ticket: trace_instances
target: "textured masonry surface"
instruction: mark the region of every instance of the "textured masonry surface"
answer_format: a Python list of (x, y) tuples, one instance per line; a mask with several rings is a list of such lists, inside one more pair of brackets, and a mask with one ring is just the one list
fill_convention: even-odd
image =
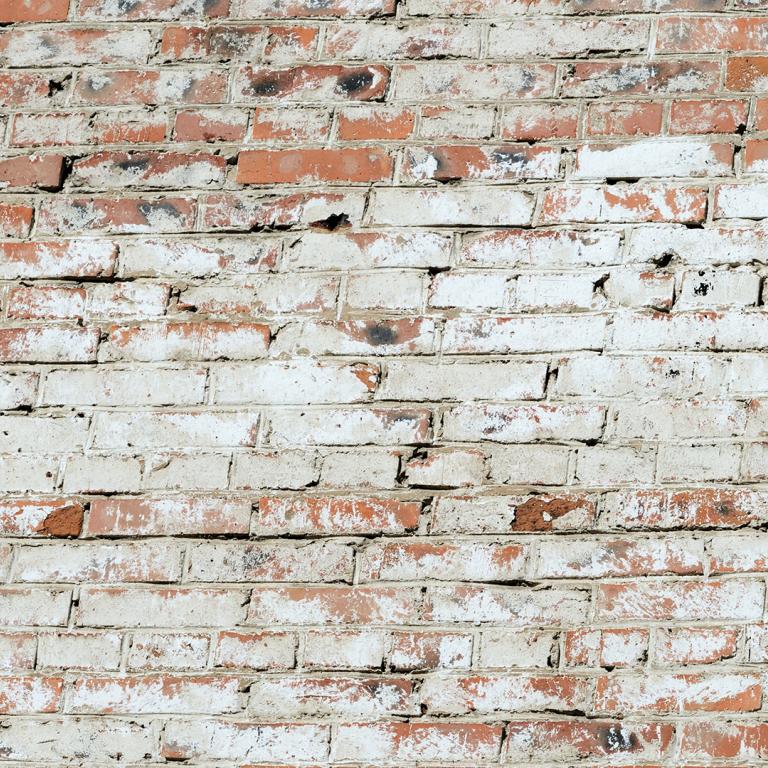
[(0, 766), (305, 766), (751, 766), (768, 764), (768, 623), (764, 623), (768, 543), (768, 6), (767, 0), (0, 0)]

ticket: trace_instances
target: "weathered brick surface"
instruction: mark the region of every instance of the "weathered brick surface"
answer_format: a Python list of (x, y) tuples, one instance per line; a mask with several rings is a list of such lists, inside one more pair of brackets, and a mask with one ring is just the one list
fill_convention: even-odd
[(768, 3), (763, 0), (0, 0), (0, 758), (0, 767), (438, 768), (478, 766), (744, 768), (768, 764), (768, 613), (768, 312)]

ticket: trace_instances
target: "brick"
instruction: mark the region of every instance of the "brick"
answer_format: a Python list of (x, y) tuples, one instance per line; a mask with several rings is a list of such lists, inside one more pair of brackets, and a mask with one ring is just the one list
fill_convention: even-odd
[(23, 715), (37, 713), (49, 713), (56, 712), (59, 708), (63, 686), (63, 679), (53, 677), (25, 677), (17, 676), (0, 678), (0, 710), (3, 714), (16, 715)]
[(164, 634), (134, 633), (131, 640), (131, 647), (127, 662), (128, 669), (141, 671), (150, 670), (200, 670), (206, 667), (209, 650), (210, 641), (207, 635), (181, 634)]
[[(443, 338), (443, 351), (447, 353), (499, 353), (522, 352), (532, 353), (542, 351), (546, 348), (555, 351), (566, 351), (570, 349), (602, 349), (606, 319), (600, 316), (566, 318), (556, 317), (523, 317), (453, 318), (446, 322)], [(568, 334), (563, 333), (567, 324)]]
[(547, 97), (553, 94), (555, 68), (550, 64), (537, 64), (527, 65), (502, 63), (491, 66), (484, 64), (471, 64), (447, 61), (412, 64), (408, 63), (400, 66), (394, 81), (394, 93), (400, 99), (425, 101), (431, 98), (469, 99), (487, 101), (502, 99), (527, 99)]
[(0, 203), (0, 237), (9, 237), (22, 238), (29, 235), (32, 225), (34, 210), (31, 206), (22, 204), (8, 203)]
[(288, 625), (321, 624), (400, 624), (413, 620), (417, 615), (420, 601), (417, 592), (410, 588), (340, 586), (336, 587), (256, 587), (252, 592), (247, 622), (251, 624), (276, 622)]
[(524, 19), (492, 25), (489, 41), (489, 56), (515, 58), (550, 57), (561, 58), (582, 56), (599, 50), (622, 51), (642, 50), (646, 46), (649, 29), (644, 19)]
[(107, 112), (93, 113), (82, 111), (35, 113), (21, 113), (15, 115), (12, 125), (11, 145), (21, 147), (45, 147), (95, 144), (100, 145), (128, 142), (134, 144), (162, 142), (165, 137), (167, 115), (161, 110), (127, 109)]
[(431, 588), (428, 594), (426, 617), (434, 621), (444, 623), (464, 622), (475, 623), (493, 623), (504, 622), (507, 626), (516, 627), (528, 626), (530, 622), (545, 625), (557, 625), (564, 621), (579, 621), (585, 617), (589, 607), (589, 596), (581, 591), (555, 588), (542, 592), (528, 594), (515, 587), (466, 585)]
[(442, 497), (433, 504), (432, 532), (458, 531), (464, 533), (499, 533), (512, 532), (519, 533), (556, 530), (578, 530), (583, 527), (590, 527), (594, 521), (596, 512), (595, 502), (586, 497), (566, 494), (561, 496), (543, 494), (534, 496)]
[(605, 409), (563, 405), (557, 406), (541, 405), (517, 406), (471, 406), (463, 405), (453, 408), (444, 414), (443, 423), (444, 436), (449, 440), (468, 441), (486, 440), (498, 442), (532, 442), (536, 440), (597, 440), (602, 435), (605, 418)]
[(240, 414), (235, 413), (197, 412), (160, 413), (145, 412), (141, 413), (98, 415), (95, 420), (92, 446), (97, 449), (155, 448), (162, 447), (251, 446), (255, 444), (259, 421), (258, 414), (247, 412)]
[(591, 629), (569, 630), (564, 637), (564, 660), (566, 667), (579, 666), (612, 668), (617, 667), (633, 667), (641, 665), (647, 660), (650, 635), (649, 630), (613, 629), (596, 630)]
[(45, 669), (73, 669), (96, 672), (101, 671), (116, 671), (120, 665), (121, 647), (121, 637), (119, 633), (60, 632), (56, 633), (44, 633), (39, 636), (37, 652), (37, 667)]
[(150, 361), (163, 360), (206, 360), (221, 357), (260, 357), (265, 354), (269, 339), (269, 331), (265, 325), (254, 323), (233, 324), (226, 322), (194, 323), (179, 322), (173, 323), (125, 327), (114, 327), (102, 349), (105, 359)]
[(170, 69), (155, 69), (97, 70), (83, 70), (77, 81), (74, 91), (74, 99), (77, 104), (93, 106), (174, 104), (178, 101), (184, 104), (192, 103), (207, 104), (221, 102), (226, 89), (226, 80), (222, 72), (203, 69), (196, 71), (185, 71)]
[(70, 240), (61, 242), (49, 241), (18, 243), (0, 243), (0, 272), (4, 279), (35, 278), (67, 278), (108, 277), (113, 274), (117, 253), (117, 245), (108, 241)]
[(602, 585), (599, 591), (597, 604), (598, 616), (603, 619), (611, 620), (680, 621), (750, 619), (758, 618), (763, 594), (762, 584), (758, 582), (714, 581), (707, 582), (629, 583), (617, 583)]
[(353, 566), (353, 553), (344, 543), (320, 542), (298, 547), (290, 545), (223, 543), (199, 543), (190, 549), (186, 576), (189, 581), (198, 582), (300, 582), (313, 581), (322, 582), (351, 581)]
[(32, 625), (57, 627), (66, 625), (69, 613), (72, 594), (70, 590), (60, 589), (34, 588), (13, 588), (8, 587), (0, 589), (0, 613), (5, 627)]
[(60, 188), (63, 175), (63, 157), (56, 155), (30, 155), (9, 158), (0, 160), (0, 186), (6, 190), (31, 187), (50, 190), (55, 190)]
[(541, 216), (541, 223), (551, 223), (555, 221), (595, 223), (603, 221), (615, 223), (697, 222), (703, 220), (706, 210), (706, 196), (702, 189), (622, 185), (610, 189), (584, 186), (551, 190), (545, 195)]
[(481, 266), (519, 266), (559, 267), (612, 264), (619, 260), (619, 240), (614, 232), (592, 232), (588, 234), (568, 231), (518, 230), (511, 229), (464, 236), (461, 251), (461, 261)]
[[(492, 136), (495, 117), (495, 110), (490, 106), (441, 105), (435, 106), (424, 104), (420, 110), (421, 116), (419, 134), (420, 138), (431, 139), (487, 139)], [(503, 138), (517, 139), (519, 137), (503, 135)]]
[(0, 36), (0, 52), (14, 61), (14, 66), (78, 66), (92, 64), (109, 64), (140, 65), (147, 61), (152, 51), (152, 36), (148, 30), (123, 30), (115, 31), (83, 28), (72, 30), (58, 30), (49, 28), (42, 32), (32, 29), (14, 29)]
[[(408, 138), (414, 129), (415, 121), (415, 114), (413, 110), (366, 105), (362, 105), (352, 108), (342, 108), (338, 113), (338, 137), (342, 141), (402, 140)], [(254, 125), (254, 139), (256, 129)]]
[(102, 152), (74, 162), (71, 175), (72, 185), (101, 189), (120, 189), (128, 187), (151, 189), (176, 188), (186, 184), (203, 187), (221, 185), (224, 179), (225, 160), (221, 157), (203, 153), (194, 154), (145, 152)]
[(431, 711), (441, 714), (487, 713), (493, 711), (524, 712), (532, 709), (571, 710), (580, 707), (587, 697), (586, 681), (562, 676), (540, 677), (523, 674), (508, 675), (498, 674), (488, 674), (465, 677), (433, 677), (426, 680), (420, 692), (421, 697)]
[(364, 199), (362, 195), (347, 191), (336, 193), (317, 193), (309, 192), (279, 196), (272, 195), (260, 198), (242, 198), (230, 194), (208, 196), (205, 200), (203, 215), (203, 227), (207, 230), (249, 231), (255, 228), (284, 228), (297, 225), (311, 225), (321, 228), (335, 227), (335, 222), (358, 221), (362, 216)]
[(373, 410), (349, 409), (336, 409), (331, 412), (315, 411), (308, 413), (287, 412), (271, 418), (269, 425), (271, 443), (277, 446), (314, 445), (356, 445), (360, 444), (393, 445), (429, 442), (431, 435), (431, 415), (429, 411), (409, 409), (377, 409)]
[(16, 670), (30, 670), (34, 668), (37, 654), (37, 637), (31, 633), (16, 632), (0, 635), (0, 647), (3, 653), (3, 660), (0, 669), (4, 672)]
[(352, 630), (344, 632), (322, 631), (311, 631), (306, 634), (303, 663), (308, 669), (329, 670), (380, 670), (383, 663), (387, 639), (385, 633)]
[(673, 400), (693, 396), (716, 398), (726, 389), (728, 378), (728, 367), (716, 359), (674, 354), (619, 356), (575, 355), (559, 360), (556, 390), (562, 396), (617, 397), (636, 397), (642, 392), (649, 397), (669, 398)]
[[(506, 139), (525, 141), (531, 141), (566, 138), (575, 138), (578, 130), (578, 108), (570, 105), (557, 103), (544, 103), (540, 103), (509, 106), (505, 106), (501, 121), (502, 137)], [(422, 111), (422, 125), (424, 120), (424, 107)]]
[(606, 513), (605, 522), (611, 527), (631, 529), (638, 528), (677, 528), (720, 527), (724, 528), (739, 527), (761, 518), (761, 498), (759, 494), (751, 491), (722, 488), (712, 488), (692, 491), (666, 492), (662, 491), (647, 491), (607, 494), (605, 502)]
[(150, 499), (114, 498), (92, 499), (87, 529), (89, 536), (138, 536), (194, 534), (206, 535), (217, 534), (243, 534), (248, 531), (250, 518), (250, 507), (244, 500), (209, 497), (176, 497)]
[(751, 759), (765, 754), (766, 744), (766, 730), (762, 723), (744, 722), (721, 722), (686, 723), (682, 734), (681, 749), (683, 755), (698, 758), (732, 758)]
[(768, 28), (762, 18), (736, 18), (728, 21), (714, 17), (707, 17), (687, 19), (683, 17), (669, 17), (662, 20), (659, 26), (657, 42), (658, 50), (662, 52), (685, 53), (719, 51), (760, 51), (764, 49), (764, 42), (768, 35)]
[(405, 466), (405, 482), (412, 487), (466, 487), (471, 486), (486, 475), (484, 451), (471, 449), (448, 449), (431, 451), (424, 456), (410, 459)]
[(97, 718), (74, 719), (66, 717), (53, 717), (49, 715), (43, 719), (25, 718), (12, 718), (4, 735), (4, 746), (10, 758), (26, 761), (46, 761), (88, 759), (98, 758), (111, 750), (119, 751), (127, 759), (141, 760), (147, 754), (151, 754), (155, 748), (156, 735), (153, 728), (141, 723), (115, 719), (108, 722)]
[(295, 718), (306, 716), (330, 716), (352, 718), (376, 718), (387, 715), (412, 714), (416, 711), (415, 703), (411, 702), (412, 684), (408, 679), (379, 677), (362, 679), (350, 677), (336, 676), (332, 678), (317, 677), (265, 678), (251, 685), (249, 711), (266, 707), (274, 713), (276, 717)]
[(354, 182), (358, 183), (388, 180), (392, 173), (392, 160), (387, 154), (376, 148), (365, 149), (349, 148), (341, 150), (330, 149), (310, 150), (254, 150), (241, 152), (238, 157), (237, 182), (247, 184)]
[(239, 696), (236, 677), (191, 677), (149, 676), (145, 677), (110, 678), (92, 677), (76, 681), (71, 689), (67, 705), (67, 712), (82, 714), (105, 712), (119, 714), (128, 712), (170, 714), (182, 714), (202, 712), (216, 714), (238, 711)]
[(329, 728), (325, 725), (298, 723), (265, 723), (235, 722), (227, 720), (205, 720), (202, 726), (203, 741), (200, 740), (201, 726), (199, 721), (192, 720), (188, 721), (175, 719), (170, 723), (163, 736), (162, 753), (166, 758), (187, 760), (199, 757), (217, 759), (280, 761), (322, 761), (328, 756)]
[(321, 64), (281, 69), (272, 69), (261, 67), (241, 67), (235, 72), (234, 91), (237, 102), (251, 103), (255, 100), (276, 99), (299, 102), (313, 102), (376, 101), (381, 100), (388, 88), (390, 79), (390, 70), (382, 65), (352, 66)]
[(701, 133), (734, 133), (747, 122), (747, 104), (742, 100), (704, 100), (700, 101), (688, 100), (673, 101), (670, 111), (670, 133), (676, 134)]
[(322, 234), (309, 232), (296, 241), (285, 255), (285, 262), (297, 269), (324, 269), (345, 268), (374, 269), (378, 267), (433, 267), (438, 268), (448, 266), (451, 241), (447, 236), (428, 232), (415, 232), (404, 234), (380, 232)]
[(203, 141), (208, 142), (242, 142), (245, 136), (247, 123), (247, 116), (245, 112), (240, 110), (233, 110), (212, 109), (208, 110), (189, 110), (179, 111), (176, 115), (173, 132), (176, 141), (185, 142)]
[(277, 497), (265, 497), (260, 499), (254, 520), (254, 532), (263, 535), (290, 533), (296, 535), (318, 533), (344, 535), (354, 535), (378, 533), (401, 533), (417, 528), (422, 506), (417, 502), (357, 498), (309, 497), (299, 500)]
[(444, 182), (459, 179), (501, 181), (518, 178), (554, 178), (558, 176), (560, 155), (557, 149), (542, 147), (529, 147), (522, 145), (505, 145), (491, 148), (453, 145), (409, 149), (406, 154), (404, 169), (406, 176), (417, 181), (432, 179)]
[(192, 199), (171, 197), (146, 199), (136, 198), (59, 198), (45, 200), (40, 213), (39, 227), (41, 232), (55, 235), (81, 233), (103, 232), (120, 234), (131, 233), (166, 232), (174, 233), (192, 230), (196, 211), (196, 203)]
[(473, 642), (471, 634), (448, 632), (404, 632), (393, 633), (389, 657), (389, 661), (394, 669), (408, 671), (443, 669), (466, 669), (470, 666)]
[(46, 405), (101, 405), (105, 406), (164, 405), (172, 402), (185, 403), (189, 405), (202, 403), (205, 385), (205, 371), (201, 369), (182, 370), (154, 368), (150, 370), (126, 370), (114, 369), (107, 371), (60, 369), (51, 371), (46, 378), (43, 399)]
[(122, 242), (121, 259), (121, 272), (126, 277), (209, 277), (215, 275), (224, 275), (235, 271), (241, 274), (257, 273), (273, 269), (280, 251), (279, 242), (268, 240), (259, 245), (251, 241), (247, 242), (235, 237), (212, 238), (201, 237), (194, 240), (184, 240), (144, 238)]
[(725, 76), (725, 86), (728, 91), (742, 92), (757, 91), (762, 90), (762, 83), (768, 69), (768, 58), (760, 56), (735, 56), (727, 58)]
[(294, 353), (298, 349), (310, 350), (312, 354), (346, 355), (367, 354), (374, 356), (405, 354), (423, 354), (431, 352), (434, 342), (434, 321), (422, 318), (394, 320), (383, 317), (379, 319), (334, 322), (312, 321), (297, 325), (285, 325), (273, 346), (277, 351)]
[(408, 759), (439, 760), (493, 762), (497, 759), (501, 742), (501, 727), (475, 723), (374, 723), (346, 724), (341, 727), (335, 741), (335, 755), (340, 760), (365, 760), (373, 757), (394, 760)]
[(81, 0), (78, 6), (78, 16), (84, 18), (121, 21), (146, 20), (173, 20), (181, 18), (214, 18), (227, 15), (230, 8), (230, 0), (213, 0), (213, 2), (204, 2), (204, 0), (192, 0), (180, 4), (171, 0), (140, 0), (128, 6), (116, 5), (100, 0)]
[(539, 759), (574, 760), (586, 758), (600, 759), (607, 757), (614, 759), (628, 756), (634, 759), (658, 759), (664, 757), (671, 744), (673, 733), (670, 724), (651, 724), (617, 721), (554, 721), (513, 721), (507, 727), (506, 755), (513, 760), (522, 756)]
[(62, 487), (66, 493), (128, 493), (138, 491), (141, 486), (143, 463), (132, 456), (109, 454), (111, 455), (91, 455), (76, 456), (69, 457), (65, 466)]
[(664, 664), (707, 664), (734, 657), (737, 652), (740, 633), (739, 629), (725, 628), (720, 629), (706, 628), (678, 628), (657, 632), (656, 654), (659, 661)]
[(599, 711), (616, 712), (676, 712), (699, 711), (709, 712), (752, 711), (760, 706), (762, 691), (757, 677), (745, 675), (720, 675), (715, 681), (705, 675), (657, 675), (646, 680), (630, 677), (598, 678), (595, 694), (595, 706)]
[(36, 396), (39, 382), (39, 378), (35, 373), (27, 372), (0, 374), (0, 406), (8, 410), (32, 406)]
[(235, 631), (218, 632), (215, 654), (215, 666), (230, 669), (288, 669), (294, 667), (296, 639), (293, 635), (286, 633), (251, 633)]
[(574, 178), (611, 178), (669, 176), (695, 177), (712, 175), (717, 176), (729, 175), (731, 171), (733, 150), (730, 145), (691, 141), (647, 140), (625, 145), (586, 145), (578, 150)]
[(9, 0), (0, 17), (0, 23), (60, 21), (66, 20), (69, 6), (69, 0), (50, 0), (37, 4), (30, 3), (25, 0)]
[[(251, 139), (257, 143), (268, 142), (291, 143), (316, 140), (328, 135), (331, 127), (331, 112), (323, 107), (308, 107), (287, 105), (279, 107), (259, 106), (253, 111), (251, 119)], [(344, 118), (340, 114), (340, 126)], [(222, 114), (217, 108), (216, 113)]]
[(127, 543), (83, 545), (74, 548), (67, 545), (59, 546), (51, 544), (43, 548), (29, 547), (19, 549), (15, 566), (16, 580), (20, 582), (45, 582), (49, 583), (82, 581), (89, 582), (171, 582), (179, 579), (181, 571), (182, 547), (158, 543)]
[(527, 550), (518, 544), (503, 545), (499, 544), (429, 542), (417, 543), (388, 542), (380, 545), (371, 545), (363, 550), (359, 559), (360, 581), (414, 581), (425, 580), (475, 581), (481, 578), (485, 581), (506, 580), (521, 576), (525, 569)]
[(370, 17), (390, 15), (394, 13), (395, 7), (393, 0), (338, 0), (319, 6), (310, 0), (293, 0), (287, 3), (276, 0), (246, 0), (241, 9), (241, 15), (246, 18), (273, 17), (342, 17), (353, 16)]
[(533, 445), (522, 445), (520, 446), (506, 446), (492, 450), (489, 462), (490, 469), (489, 478), (499, 483), (548, 485), (558, 485), (564, 483), (568, 470), (570, 449), (563, 446)]
[(651, 65), (628, 60), (621, 62), (580, 62), (573, 65), (571, 71), (562, 84), (562, 96), (569, 98), (584, 97), (643, 95), (710, 94), (717, 90), (719, 68), (716, 62), (705, 60), (665, 60)]
[[(587, 115), (587, 133), (591, 136), (623, 136), (656, 135), (661, 133), (663, 108), (661, 103), (653, 102), (594, 102), (589, 105)], [(686, 102), (674, 102), (673, 113), (677, 105)], [(702, 102), (690, 102), (698, 106)], [(688, 133), (687, 128), (682, 133)]]
[(457, 190), (404, 190), (378, 188), (375, 193), (370, 212), (370, 222), (375, 225), (389, 225), (393, 224), (417, 226), (490, 226), (504, 224), (526, 225), (530, 222), (533, 210), (533, 202), (529, 194), (513, 190), (502, 190), (491, 197), (478, 195), (477, 191)]
[(171, 627), (199, 626), (204, 623), (209, 626), (228, 626), (241, 620), (245, 610), (242, 606), (243, 593), (231, 590), (183, 588), (155, 588), (131, 591), (120, 587), (110, 588), (93, 587), (82, 590), (77, 615), (77, 626), (105, 627), (118, 626), (145, 627)]
[(99, 339), (98, 329), (63, 325), (45, 325), (47, 326), (7, 327), (0, 329), (0, 360), (4, 362), (32, 362), (73, 363), (94, 361)]

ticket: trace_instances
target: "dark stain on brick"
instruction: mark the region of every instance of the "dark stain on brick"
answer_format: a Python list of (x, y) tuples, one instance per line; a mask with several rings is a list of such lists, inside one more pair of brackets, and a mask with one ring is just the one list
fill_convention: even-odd
[(373, 84), (374, 78), (373, 74), (367, 69), (363, 69), (350, 73), (340, 77), (337, 83), (337, 90), (349, 96), (365, 91), (371, 88)]
[(610, 754), (619, 752), (623, 753), (635, 751), (639, 748), (639, 741), (635, 733), (626, 733), (621, 726), (613, 726), (601, 727), (597, 732), (598, 737), (603, 748), (606, 752)]
[(249, 93), (253, 96), (275, 96), (280, 92), (281, 88), (280, 78), (273, 75), (267, 75), (258, 78), (251, 82), (248, 88)]
[(506, 165), (512, 165), (523, 166), (527, 161), (527, 157), (525, 153), (513, 150), (507, 150), (500, 148), (501, 149), (494, 150), (491, 156), (494, 163)]
[(365, 335), (374, 346), (391, 344), (397, 342), (397, 330), (390, 325), (383, 323), (374, 323), (367, 324), (365, 331)]
[(149, 166), (149, 161), (146, 157), (140, 156), (133, 156), (117, 162), (117, 167), (125, 171), (145, 171)]
[(148, 223), (148, 218), (154, 211), (163, 211), (178, 220), (183, 219), (182, 215), (173, 204), (166, 201), (154, 201), (152, 202), (142, 202), (137, 206), (137, 210)]

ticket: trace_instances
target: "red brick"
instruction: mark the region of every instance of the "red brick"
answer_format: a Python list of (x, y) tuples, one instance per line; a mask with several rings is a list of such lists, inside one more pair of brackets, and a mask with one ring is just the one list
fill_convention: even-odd
[(366, 107), (339, 111), (338, 122), (338, 136), (341, 141), (370, 141), (377, 140), (390, 141), (407, 139), (413, 131), (415, 123), (415, 112), (410, 109), (396, 109), (381, 107)]
[(656, 135), (661, 133), (663, 104), (655, 102), (618, 102), (608, 103), (598, 102), (589, 105), (587, 119), (587, 134), (598, 136), (613, 136)]
[(740, 126), (746, 125), (748, 108), (748, 104), (743, 101), (731, 100), (713, 100), (687, 101), (674, 101), (671, 106), (669, 127), (670, 133), (681, 135), (695, 133), (732, 133), (737, 131)]
[(33, 206), (21, 204), (0, 202), (0, 236), (5, 237), (22, 238), (27, 236), (31, 229), (34, 212)]
[(296, 499), (275, 497), (260, 499), (254, 525), (258, 532), (266, 534), (292, 533), (296, 534), (353, 535), (381, 533), (403, 533), (418, 526), (421, 510), (421, 503), (378, 499), (358, 499), (323, 497)]
[(70, 3), (70, 0), (6, 0), (0, 11), (0, 23), (56, 22), (66, 20)]
[(247, 121), (245, 113), (238, 112), (222, 114), (222, 111), (210, 112), (198, 110), (179, 111), (176, 116), (174, 130), (174, 137), (177, 141), (186, 142), (204, 141), (209, 142), (240, 142), (244, 139)]
[(375, 65), (358, 67), (324, 64), (281, 69), (244, 67), (237, 71), (235, 77), (235, 93), (237, 101), (251, 101), (255, 99), (282, 99), (298, 101), (374, 101), (382, 99), (388, 88), (390, 76), (389, 69), (381, 65)]
[(256, 150), (239, 152), (237, 181), (241, 183), (266, 184), (346, 182), (355, 183), (382, 181), (391, 177), (394, 162), (386, 153), (378, 149), (349, 148), (345, 149), (291, 150)]

